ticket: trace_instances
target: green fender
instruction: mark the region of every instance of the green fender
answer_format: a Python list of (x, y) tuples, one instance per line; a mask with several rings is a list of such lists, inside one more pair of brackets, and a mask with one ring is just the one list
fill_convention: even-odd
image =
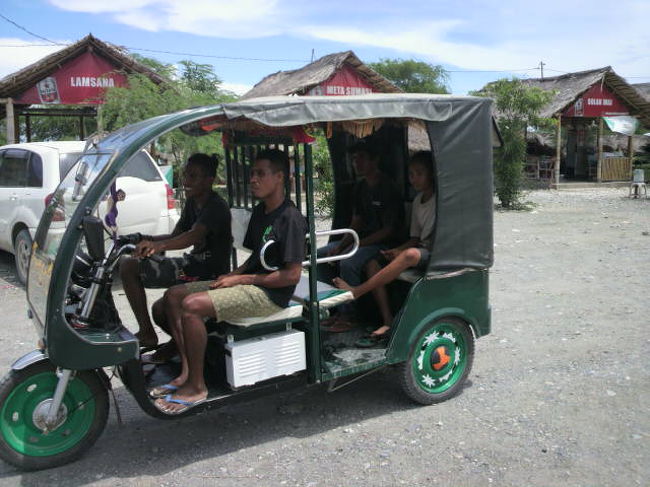
[(412, 345), (418, 336), (429, 324), (443, 317), (457, 317), (468, 323), (477, 338), (489, 334), (491, 326), (491, 312), (489, 304), (489, 275), (487, 270), (468, 270), (467, 272), (443, 274), (439, 276), (428, 276), (416, 282), (410, 290), (402, 310), (395, 321), (393, 334), (387, 352), (387, 363), (398, 363), (407, 360)]

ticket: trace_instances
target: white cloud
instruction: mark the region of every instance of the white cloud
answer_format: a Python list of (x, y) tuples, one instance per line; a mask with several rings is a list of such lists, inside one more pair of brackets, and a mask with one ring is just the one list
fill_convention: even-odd
[(222, 82), (219, 86), (219, 88), (224, 90), (229, 91), (239, 96), (240, 96), (249, 91), (252, 87), (252, 85), (232, 83)]
[(398, 5), (376, 4), (363, 0), (351, 3), (343, 0), (330, 0), (327, 5), (291, 0), (116, 0), (99, 4), (82, 0), (49, 0), (52, 4), (66, 10), (110, 14), (118, 22), (149, 31), (176, 31), (214, 37), (242, 39), (280, 35), (337, 42), (345, 49), (362, 46), (386, 49), (386, 56), (419, 57), (430, 62), (448, 64), (470, 70), (499, 70), (532, 68), (544, 61), (549, 69), (573, 71), (611, 65), (622, 75), (650, 75), (647, 51), (650, 35), (646, 25), (650, 14), (650, 3), (646, 0), (619, 0), (614, 9), (606, 0), (575, 1), (549, 0), (542, 6), (515, 0), (464, 0), (463, 4), (412, 0), (406, 0)]
[[(53, 53), (61, 49), (66, 46), (45, 46), (42, 41), (31, 42), (15, 38), (0, 38), (0, 79), (38, 61), (44, 57)], [(58, 41), (65, 44), (68, 41)], [(5, 46), (19, 46), (17, 47), (3, 47)]]

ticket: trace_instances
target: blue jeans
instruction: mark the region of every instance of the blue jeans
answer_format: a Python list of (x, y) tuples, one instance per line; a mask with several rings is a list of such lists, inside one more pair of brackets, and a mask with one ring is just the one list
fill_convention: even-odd
[[(373, 258), (378, 255), (380, 250), (385, 250), (387, 246), (380, 244), (366, 246), (360, 247), (352, 257), (339, 261), (339, 276), (351, 286), (357, 286), (361, 284), (363, 271), (367, 263)], [(330, 280), (336, 276), (335, 267), (328, 263), (318, 264), (318, 272), (319, 280)], [(329, 251), (337, 247), (340, 242), (332, 242), (327, 245), (318, 249), (317, 254), (318, 257), (326, 257)]]

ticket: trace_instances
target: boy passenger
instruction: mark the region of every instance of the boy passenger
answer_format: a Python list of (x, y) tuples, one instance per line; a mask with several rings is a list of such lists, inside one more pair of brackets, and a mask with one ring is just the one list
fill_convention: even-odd
[[(272, 314), (287, 306), (301, 275), (301, 265), (305, 257), (306, 220), (297, 208), (285, 195), (284, 184), (288, 174), (288, 158), (284, 152), (275, 149), (259, 152), (251, 170), (250, 185), (253, 196), (262, 200), (253, 210), (243, 245), (252, 251), (251, 256), (236, 270), (213, 281), (191, 283), (173, 288), (168, 291), (169, 299), (166, 313), (179, 347), (182, 366), (181, 374), (168, 384), (152, 389), (149, 394), (157, 398), (156, 406), (161, 410), (170, 414), (178, 414), (206, 400), (208, 393), (203, 373), (207, 336), (204, 318), (209, 317), (221, 321), (225, 321)], [(269, 265), (277, 266), (278, 270), (270, 272), (261, 265), (259, 252), (263, 245), (271, 239), (276, 242), (267, 249), (265, 258)]]
[[(231, 217), (228, 205), (224, 199), (212, 190), (218, 163), (217, 157), (201, 153), (195, 153), (189, 157), (182, 170), (182, 182), (186, 197), (186, 202), (179, 221), (170, 235), (143, 235), (131, 257), (124, 257), (120, 263), (120, 273), (124, 290), (139, 325), (139, 330), (136, 334), (142, 348), (156, 349), (158, 339), (147, 310), (145, 288), (167, 288), (180, 283), (198, 280), (213, 279), (230, 271), (230, 259), (232, 244)], [(184, 249), (193, 246), (191, 252), (183, 257), (166, 258), (158, 262), (145, 258), (164, 251)], [(159, 314), (155, 311), (163, 305), (159, 299), (153, 306), (154, 317)], [(165, 329), (165, 323), (156, 318), (157, 323)]]

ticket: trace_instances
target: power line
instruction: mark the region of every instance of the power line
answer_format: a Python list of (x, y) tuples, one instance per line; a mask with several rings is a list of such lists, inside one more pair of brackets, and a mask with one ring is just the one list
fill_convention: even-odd
[(60, 43), (58, 43), (47, 38), (34, 33), (30, 31), (24, 27), (18, 24), (12, 20), (0, 13), (0, 17), (6, 21), (10, 23), (21, 30), (22, 30), (32, 36), (48, 42), (55, 45), (63, 45)]

